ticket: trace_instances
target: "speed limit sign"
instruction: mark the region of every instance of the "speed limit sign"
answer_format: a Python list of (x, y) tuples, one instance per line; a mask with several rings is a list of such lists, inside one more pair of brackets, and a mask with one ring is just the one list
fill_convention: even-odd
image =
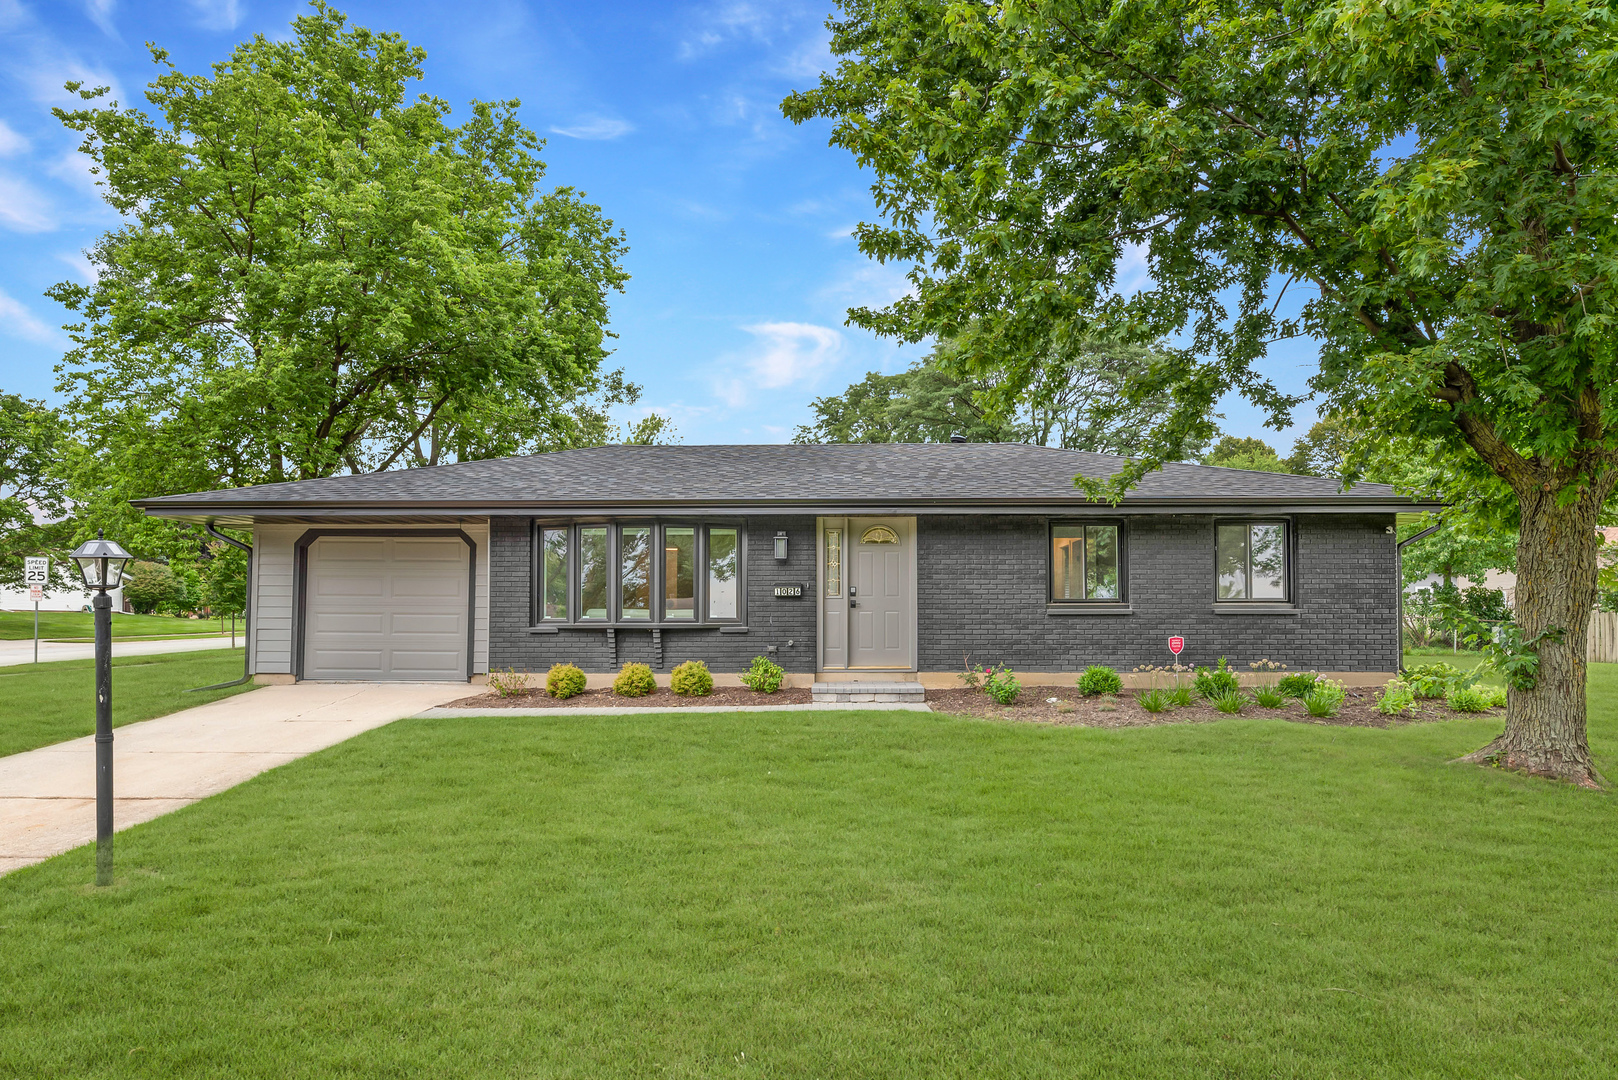
[(49, 557), (40, 557), (25, 557), (25, 585), (43, 587), (49, 583)]

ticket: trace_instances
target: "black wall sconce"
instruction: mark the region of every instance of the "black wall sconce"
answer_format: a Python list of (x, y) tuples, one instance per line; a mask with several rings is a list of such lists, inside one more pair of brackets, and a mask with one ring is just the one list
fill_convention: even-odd
[(774, 558), (778, 561), (785, 561), (788, 557), (788, 536), (786, 532), (782, 531), (778, 531), (774, 537)]

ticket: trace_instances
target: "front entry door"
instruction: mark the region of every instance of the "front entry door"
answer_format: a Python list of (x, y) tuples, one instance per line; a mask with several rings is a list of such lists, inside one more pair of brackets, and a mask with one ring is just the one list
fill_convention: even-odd
[(913, 666), (914, 599), (912, 593), (913, 532), (911, 519), (899, 518), (861, 519), (849, 519), (847, 545), (849, 556), (849, 667), (854, 668), (911, 670)]

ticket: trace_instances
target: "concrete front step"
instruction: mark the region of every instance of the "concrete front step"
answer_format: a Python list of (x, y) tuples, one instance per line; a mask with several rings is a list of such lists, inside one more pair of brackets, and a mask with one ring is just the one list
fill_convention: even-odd
[(918, 682), (816, 682), (812, 689), (812, 701), (818, 704), (828, 704), (862, 702), (921, 703), (925, 702), (925, 688)]

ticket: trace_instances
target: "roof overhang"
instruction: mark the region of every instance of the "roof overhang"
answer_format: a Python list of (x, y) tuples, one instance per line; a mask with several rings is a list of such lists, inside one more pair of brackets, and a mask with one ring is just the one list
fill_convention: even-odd
[(495, 517), (766, 516), (1008, 515), (1103, 517), (1124, 515), (1315, 514), (1416, 514), (1442, 510), (1445, 504), (1376, 497), (1335, 496), (1285, 499), (1256, 497), (1186, 500), (1156, 499), (1127, 500), (1117, 505), (1085, 501), (1015, 500), (964, 502), (956, 500), (882, 500), (777, 499), (766, 502), (702, 502), (683, 500), (620, 502), (547, 502), (528, 500), (474, 503), (413, 501), (352, 503), (318, 502), (230, 503), (222, 500), (188, 501), (171, 497), (133, 502), (148, 515), (199, 524), (242, 526), (258, 523), (357, 523), (444, 522)]

